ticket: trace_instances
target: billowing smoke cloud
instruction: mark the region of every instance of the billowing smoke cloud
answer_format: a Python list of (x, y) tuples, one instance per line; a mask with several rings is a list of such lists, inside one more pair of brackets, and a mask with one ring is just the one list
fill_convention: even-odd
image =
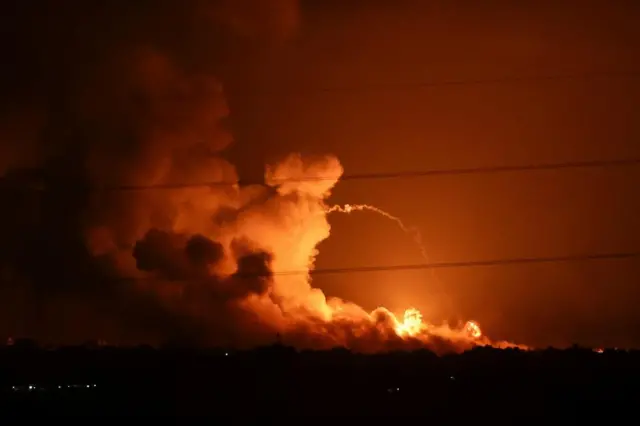
[[(0, 71), (0, 163), (3, 241), (0, 245), (1, 334), (21, 334), (54, 340), (94, 337), (125, 341), (161, 338), (165, 327), (171, 335), (191, 328), (201, 320), (187, 321), (182, 313), (160, 303), (176, 288), (156, 282), (150, 292), (150, 277), (167, 279), (203, 277), (211, 267), (253, 269), (268, 261), (269, 255), (254, 250), (223, 257), (221, 246), (207, 237), (218, 227), (212, 215), (226, 208), (232, 213), (256, 198), (249, 193), (264, 191), (260, 188), (240, 192), (237, 187), (197, 188), (169, 191), (91, 191), (104, 186), (164, 184), (238, 180), (233, 166), (219, 156), (233, 140), (224, 123), (228, 113), (217, 66), (251, 44), (279, 42), (293, 35), (299, 21), (297, 1), (272, 2), (199, 0), (188, 2), (169, 0), (131, 2), (123, 0), (93, 4), (77, 1), (11, 0), (5, 4), (0, 24), (5, 32), (0, 43), (6, 62)], [(247, 291), (262, 291), (252, 282)], [(242, 298), (242, 291), (230, 298)]]
[[(37, 20), (52, 15), (49, 28), (72, 28), (61, 35), (44, 32), (40, 51), (30, 44), (36, 58), (21, 62), (25, 67), (46, 65), (52, 76), (40, 79), (29, 73), (24, 87), (36, 88), (31, 97), (21, 93), (31, 115), (23, 115), (34, 126), (17, 125), (1, 134), (4, 178), (2, 270), (5, 300), (27, 288), (22, 300), (23, 316), (29, 320), (7, 331), (60, 340), (92, 336), (123, 341), (160, 341), (179, 338), (205, 344), (252, 345), (274, 341), (277, 334), (297, 346), (322, 348), (343, 345), (360, 350), (379, 350), (400, 347), (465, 348), (477, 343), (465, 330), (420, 327), (420, 333), (401, 332), (400, 321), (382, 307), (371, 314), (357, 306), (325, 295), (312, 287), (309, 272), (313, 269), (318, 244), (331, 234), (324, 202), (344, 171), (336, 157), (309, 159), (294, 154), (265, 169), (265, 185), (240, 186), (234, 166), (224, 159), (224, 151), (233, 141), (225, 125), (229, 112), (216, 67), (205, 61), (194, 61), (187, 52), (195, 45), (203, 57), (225, 33), (242, 39), (265, 37), (280, 41), (292, 34), (299, 23), (298, 8), (293, 1), (153, 2), (154, 13), (147, 14), (146, 3), (115, 2), (81, 14), (70, 5), (54, 14), (34, 17), (19, 5), (16, 11)], [(227, 185), (192, 186), (204, 182), (227, 182)], [(187, 47), (180, 49), (174, 43), (178, 39)], [(219, 44), (218, 53), (229, 47)], [(71, 324), (86, 323), (87, 329)]]
[[(454, 330), (447, 327), (427, 327), (418, 323), (415, 331), (403, 335), (402, 324), (384, 307), (370, 313), (353, 304), (334, 298), (326, 298), (322, 292), (312, 287), (310, 277), (318, 244), (330, 235), (325, 200), (343, 172), (337, 159), (328, 157), (310, 161), (294, 154), (272, 167), (267, 167), (265, 182), (272, 188), (240, 187), (234, 197), (229, 197), (223, 209), (225, 220), (211, 224), (207, 236), (183, 233), (189, 228), (174, 222), (174, 229), (167, 231), (152, 229), (134, 246), (133, 253), (139, 270), (152, 273), (154, 277), (173, 282), (182, 298), (176, 298), (176, 292), (169, 294), (163, 302), (183, 314), (195, 315), (203, 322), (234, 318), (223, 333), (209, 331), (207, 338), (231, 336), (235, 345), (272, 341), (277, 333), (286, 341), (300, 347), (329, 348), (339, 345), (362, 351), (375, 351), (427, 347), (439, 351), (467, 348), (484, 341), (472, 338), (467, 330)], [(204, 206), (211, 205), (206, 197), (218, 198), (218, 193), (214, 192), (194, 195)], [(210, 218), (219, 218), (219, 211), (210, 211)]]

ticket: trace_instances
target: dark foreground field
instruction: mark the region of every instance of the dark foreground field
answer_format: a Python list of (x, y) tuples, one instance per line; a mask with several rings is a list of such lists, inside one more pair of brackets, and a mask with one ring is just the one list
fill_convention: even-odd
[(522, 418), (541, 415), (553, 417), (560, 413), (585, 415), (592, 411), (605, 411), (616, 414), (632, 410), (640, 403), (640, 353), (619, 351), (596, 352), (581, 349), (528, 352), (479, 348), (461, 355), (438, 357), (428, 352), (402, 353), (373, 356), (354, 355), (344, 351), (298, 353), (287, 348), (277, 347), (241, 353), (216, 351), (156, 350), (148, 348), (126, 349), (105, 348), (99, 349), (69, 348), (52, 351), (11, 347), (0, 351), (1, 418), (66, 414), (101, 416), (121, 415), (210, 416), (239, 420), (262, 417), (361, 415), (368, 416), (419, 416), (449, 423), (503, 419), (508, 423), (519, 422)]

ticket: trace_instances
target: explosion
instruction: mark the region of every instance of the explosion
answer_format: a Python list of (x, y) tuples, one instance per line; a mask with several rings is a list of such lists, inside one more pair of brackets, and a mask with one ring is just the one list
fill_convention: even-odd
[[(183, 212), (170, 230), (149, 230), (141, 241), (137, 242), (133, 251), (138, 269), (152, 273), (156, 278), (177, 281), (179, 298), (174, 294), (166, 296), (165, 302), (174, 309), (190, 309), (191, 314), (206, 321), (208, 309), (224, 312), (237, 323), (239, 333), (248, 336), (246, 326), (254, 339), (265, 339), (278, 333), (286, 343), (302, 348), (325, 349), (335, 347), (344, 347), (363, 352), (373, 352), (394, 349), (429, 348), (437, 352), (457, 351), (492, 343), (482, 335), (479, 325), (471, 321), (459, 329), (424, 323), (421, 312), (414, 308), (407, 309), (401, 320), (384, 307), (368, 312), (355, 304), (335, 298), (329, 298), (312, 286), (311, 278), (318, 244), (330, 236), (329, 213), (372, 210), (398, 222), (403, 230), (407, 229), (399, 219), (377, 208), (365, 205), (327, 206), (325, 201), (342, 173), (342, 168), (335, 156), (308, 163), (299, 155), (290, 155), (284, 161), (267, 169), (265, 177), (266, 187), (237, 187), (231, 199), (221, 200), (219, 193), (213, 191), (194, 195), (192, 217), (200, 218), (209, 216), (217, 226), (201, 227), (202, 222), (190, 220)], [(309, 180), (313, 176), (332, 177), (324, 180)], [(194, 297), (185, 300), (184, 294), (193, 291)], [(191, 305), (200, 305), (195, 315)], [(253, 318), (254, 326), (249, 325), (248, 318)]]
[[(220, 24), (221, 44), (270, 32), (269, 45), (277, 46), (299, 26), (299, 8), (295, 0), (276, 2), (259, 2), (270, 13), (250, 13), (231, 2), (222, 2), (220, 7), (197, 1), (198, 6), (172, 2), (162, 12), (148, 14), (114, 6), (111, 25), (102, 27), (103, 16), (96, 12), (96, 25), (88, 24), (86, 15), (67, 12), (69, 21), (87, 32), (62, 31), (73, 38), (60, 43), (64, 54), (52, 54), (46, 42), (57, 39), (58, 32), (31, 44), (44, 46), (42, 57), (55, 61), (51, 79), (57, 89), (51, 92), (51, 100), (34, 106), (35, 115), (45, 121), (36, 132), (1, 132), (3, 141), (31, 147), (25, 154), (3, 149), (4, 182), (10, 185), (40, 189), (3, 203), (5, 248), (2, 254), (3, 275), (11, 275), (13, 283), (27, 283), (37, 301), (33, 323), (27, 329), (59, 341), (99, 337), (114, 341), (158, 342), (177, 337), (208, 345), (250, 346), (272, 342), (279, 334), (285, 343), (301, 348), (346, 347), (356, 351), (373, 352), (394, 349), (429, 348), (438, 352), (457, 351), (490, 343), (473, 321), (460, 328), (424, 323), (420, 311), (409, 308), (401, 319), (382, 306), (370, 312), (353, 303), (325, 295), (311, 283), (319, 244), (330, 236), (329, 214), (373, 211), (395, 222), (416, 240), (427, 260), (419, 233), (384, 211), (369, 205), (329, 206), (327, 200), (343, 173), (342, 164), (333, 156), (312, 160), (293, 154), (266, 169), (263, 185), (243, 185), (224, 152), (234, 141), (225, 124), (230, 111), (220, 78), (226, 68), (213, 65), (218, 59), (200, 60), (218, 34), (211, 26)], [(121, 36), (97, 41), (98, 32), (108, 34), (122, 27)], [(78, 64), (68, 64), (77, 54), (67, 51), (80, 40), (89, 44), (77, 44)], [(28, 128), (39, 125), (39, 120), (25, 118)], [(164, 36), (176, 32), (178, 44)], [(102, 190), (112, 185), (119, 190)]]
[[(409, 308), (401, 320), (384, 307), (368, 312), (356, 304), (327, 296), (312, 285), (311, 273), (314, 268), (318, 244), (330, 236), (329, 214), (372, 211), (396, 222), (403, 231), (413, 236), (424, 257), (428, 261), (419, 233), (408, 227), (398, 218), (373, 206), (363, 205), (329, 206), (326, 201), (343, 173), (343, 167), (335, 156), (311, 160), (294, 153), (277, 164), (265, 167), (264, 185), (240, 185), (233, 166), (220, 155), (233, 139), (221, 129), (219, 123), (228, 113), (221, 85), (208, 76), (187, 77), (164, 57), (153, 52), (139, 52), (133, 57), (131, 84), (137, 84), (142, 97), (147, 90), (151, 109), (145, 113), (140, 132), (143, 155), (135, 168), (112, 168), (113, 158), (96, 150), (89, 159), (93, 179), (102, 182), (122, 178), (145, 185), (169, 185), (175, 182), (227, 181), (230, 185), (193, 186), (187, 185), (166, 190), (150, 190), (134, 194), (95, 195), (92, 201), (92, 222), (87, 230), (87, 244), (94, 255), (110, 258), (120, 276), (135, 276), (133, 290), (154, 296), (157, 303), (181, 321), (192, 338), (203, 344), (246, 346), (269, 343), (279, 334), (287, 344), (302, 348), (330, 348), (339, 346), (366, 352), (425, 347), (439, 352), (458, 351), (490, 343), (473, 321), (460, 328), (423, 323), (421, 312)], [(177, 90), (182, 94), (175, 106), (169, 94)], [(143, 75), (151, 71), (154, 85)], [(114, 170), (128, 172), (114, 177)]]
[(414, 308), (408, 308), (404, 313), (404, 318), (402, 323), (398, 324), (395, 329), (398, 334), (402, 336), (415, 336), (420, 333), (424, 325), (422, 322), (422, 315), (420, 311)]

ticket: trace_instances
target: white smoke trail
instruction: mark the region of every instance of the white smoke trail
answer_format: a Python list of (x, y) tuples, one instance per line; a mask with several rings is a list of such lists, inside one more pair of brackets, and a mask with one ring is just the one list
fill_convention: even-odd
[[(431, 259), (427, 251), (420, 231), (415, 227), (409, 227), (398, 217), (391, 214), (377, 207), (365, 204), (347, 204), (343, 205), (335, 205), (331, 206), (326, 209), (327, 214), (335, 212), (349, 214), (358, 211), (371, 211), (381, 215), (384, 217), (393, 221), (398, 225), (403, 232), (411, 236), (418, 247), (421, 255), (427, 264), (431, 263)], [(442, 282), (437, 275), (435, 269), (430, 269), (430, 274), (441, 293), (447, 301), (448, 305), (451, 305), (451, 300)]]

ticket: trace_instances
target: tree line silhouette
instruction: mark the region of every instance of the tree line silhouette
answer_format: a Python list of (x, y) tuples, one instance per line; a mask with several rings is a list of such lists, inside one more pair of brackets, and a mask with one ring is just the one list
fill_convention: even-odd
[(147, 346), (122, 348), (101, 344), (49, 349), (37, 347), (33, 342), (20, 341), (0, 349), (0, 385), (4, 415), (25, 416), (29, 414), (126, 415), (199, 416), (242, 419), (261, 417), (320, 416), (370, 416), (375, 415), (424, 417), (454, 422), (486, 416), (552, 412), (604, 408), (619, 411), (633, 406), (640, 395), (637, 385), (640, 374), (640, 351), (598, 350), (576, 347), (565, 350), (551, 349), (533, 351), (507, 350), (479, 347), (461, 354), (438, 356), (428, 351), (400, 352), (372, 355), (356, 354), (344, 349), (328, 351), (299, 351), (279, 344), (247, 351), (177, 347), (152, 348)]

